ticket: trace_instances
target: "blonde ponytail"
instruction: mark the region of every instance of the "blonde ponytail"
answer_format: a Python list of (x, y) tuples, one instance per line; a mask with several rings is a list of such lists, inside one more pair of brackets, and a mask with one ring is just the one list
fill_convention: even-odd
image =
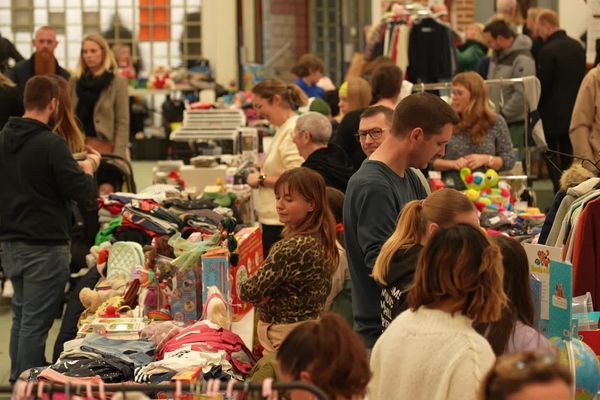
[(372, 276), (377, 283), (387, 286), (387, 278), (394, 255), (400, 250), (405, 249), (420, 243), (425, 233), (426, 223), (422, 217), (423, 201), (419, 200), (413, 200), (405, 205), (401, 213), (395, 230), (391, 237), (384, 243), (374, 265)]

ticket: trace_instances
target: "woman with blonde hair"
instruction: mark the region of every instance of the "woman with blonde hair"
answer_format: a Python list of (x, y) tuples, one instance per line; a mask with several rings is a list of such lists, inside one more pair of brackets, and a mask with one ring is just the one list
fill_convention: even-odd
[(468, 25), (465, 31), (465, 42), (457, 48), (456, 57), (459, 72), (470, 71), (477, 71), (481, 60), (486, 56), (488, 49), (483, 40), (483, 33), (484, 25), (477, 22), (475, 22)]
[(460, 171), (463, 167), (467, 167), (474, 171), (479, 170), (484, 171), (489, 168), (499, 171), (512, 169), (515, 162), (515, 154), (507, 124), (503, 117), (495, 112), (489, 100), (488, 92), (483, 79), (476, 72), (465, 72), (456, 75), (452, 82), (452, 106), (460, 118), (460, 122), (455, 126), (453, 135), (446, 147), (446, 152), (444, 158), (435, 160), (432, 164), (434, 170), (442, 171), (442, 179), (447, 185), (460, 189), (465, 188), (460, 178)]
[(334, 218), (327, 203), (325, 183), (320, 174), (308, 168), (296, 168), (285, 172), (280, 176), (274, 186), (276, 197), (276, 207), (280, 222), (284, 224), (283, 239), (276, 243), (257, 272), (252, 277), (240, 284), (240, 299), (256, 306), (259, 316), (257, 331), (259, 341), (265, 350), (265, 354), (274, 353), (290, 331), (302, 322), (317, 319), (322, 311), (331, 288), (332, 275), (338, 266), (339, 256), (336, 240), (336, 226)]
[[(112, 153), (124, 158), (128, 159), (129, 129), (129, 107), (128, 84), (126, 79), (118, 75), (117, 64), (106, 40), (99, 34), (93, 33), (84, 36), (78, 64), (70, 81), (76, 114), (81, 122), (86, 139), (86, 143), (101, 153)], [(101, 194), (109, 194), (119, 188), (120, 173), (103, 165), (98, 172), (98, 181)]]
[(126, 159), (129, 136), (129, 109), (128, 84), (125, 79), (117, 75), (117, 63), (105, 39), (97, 33), (84, 35), (79, 61), (71, 80), (73, 101), (77, 116), (83, 125), (87, 143), (102, 153), (114, 153)]
[(0, 72), (0, 103), (2, 106), (0, 109), (0, 131), (4, 126), (5, 124), (11, 116), (22, 116), (24, 112), (22, 101), (22, 97), (15, 83), (10, 80), (7, 76)]
[(374, 346), (370, 363), (373, 377), (369, 385), (369, 399), (458, 400), (475, 400), (481, 380), (494, 363), (495, 356), (488, 342), (474, 330), (473, 324), (498, 320), (507, 301), (503, 288), (503, 270), (501, 252), (480, 229), (463, 223), (449, 228), (439, 228), (429, 239), (419, 259), (413, 283), (408, 293), (409, 308), (393, 320)]
[(463, 194), (453, 189), (442, 189), (432, 193), (424, 200), (414, 200), (405, 205), (399, 217), (396, 229), (392, 235), (383, 245), (373, 269), (373, 277), (378, 284), (382, 286), (381, 301), (381, 316), (384, 329), (391, 323), (393, 319), (408, 308), (407, 298), (408, 290), (413, 281), (417, 261), (427, 240), (437, 228), (446, 228), (461, 223), (479, 227), (479, 220), (478, 213), (472, 202)]
[(371, 103), (372, 95), (371, 87), (365, 79), (358, 77), (350, 77), (339, 87), (339, 101), (340, 115), (342, 116), (353, 110), (362, 109), (366, 108)]
[(303, 91), (295, 84), (287, 84), (276, 78), (268, 78), (259, 83), (252, 89), (253, 97), (252, 101), (254, 108), (261, 117), (267, 119), (276, 129), (275, 135), (259, 171), (248, 176), (247, 183), (253, 188), (258, 189), (258, 200), (255, 205), (263, 236), (263, 251), (266, 258), (272, 245), (280, 239), (283, 226), (280, 222), (277, 214), (275, 194), (273, 189), (279, 177), (286, 171), (301, 166), (304, 161), (292, 139), (298, 116), (296, 112), (298, 108), (307, 104), (308, 99)]

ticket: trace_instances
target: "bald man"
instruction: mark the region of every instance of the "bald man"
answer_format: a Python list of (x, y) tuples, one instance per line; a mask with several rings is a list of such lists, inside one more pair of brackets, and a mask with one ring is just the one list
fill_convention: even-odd
[(9, 76), (13, 82), (15, 82), (20, 91), (23, 92), (27, 80), (36, 75), (50, 75), (54, 74), (59, 75), (68, 80), (71, 75), (59, 65), (54, 55), (55, 50), (58, 44), (55, 31), (52, 27), (46, 26), (42, 26), (36, 32), (32, 42), (35, 51), (29, 59), (18, 62), (14, 69), (10, 71)]

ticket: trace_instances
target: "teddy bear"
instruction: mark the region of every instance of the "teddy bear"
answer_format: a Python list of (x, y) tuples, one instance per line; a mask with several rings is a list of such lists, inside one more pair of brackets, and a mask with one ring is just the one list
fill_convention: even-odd
[(148, 87), (154, 89), (175, 89), (175, 84), (170, 78), (170, 70), (167, 66), (159, 65), (154, 70), (151, 76), (148, 81)]
[(88, 312), (95, 313), (104, 302), (109, 299), (116, 296), (123, 296), (125, 292), (127, 284), (127, 280), (117, 279), (112, 280), (106, 280), (99, 283), (95, 289), (85, 288), (82, 289), (79, 294), (80, 301)]

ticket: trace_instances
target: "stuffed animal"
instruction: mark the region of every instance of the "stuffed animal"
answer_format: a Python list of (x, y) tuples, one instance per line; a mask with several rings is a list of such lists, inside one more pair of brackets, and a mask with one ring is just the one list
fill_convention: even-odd
[(84, 288), (80, 291), (79, 296), (81, 302), (88, 312), (95, 313), (102, 304), (103, 303), (110, 298), (117, 296), (122, 296), (125, 292), (128, 281), (116, 279), (114, 281), (106, 280), (98, 284), (95, 289)]
[(488, 169), (485, 173), (481, 172), (472, 172), (469, 167), (461, 168), (460, 175), (462, 180), (467, 188), (465, 194), (476, 206), (479, 210), (488, 209), (498, 211), (505, 211), (510, 202), (510, 191), (507, 187), (499, 188), (495, 188), (499, 182), (499, 175), (494, 169)]
[(219, 289), (215, 286), (209, 286), (207, 289), (208, 296), (203, 311), (203, 318), (225, 329), (231, 329), (231, 315), (229, 311), (229, 308)]
[(149, 88), (156, 89), (174, 89), (176, 84), (172, 81), (169, 76), (170, 70), (167, 66), (160, 65), (155, 68), (153, 73), (149, 79), (147, 84)]

